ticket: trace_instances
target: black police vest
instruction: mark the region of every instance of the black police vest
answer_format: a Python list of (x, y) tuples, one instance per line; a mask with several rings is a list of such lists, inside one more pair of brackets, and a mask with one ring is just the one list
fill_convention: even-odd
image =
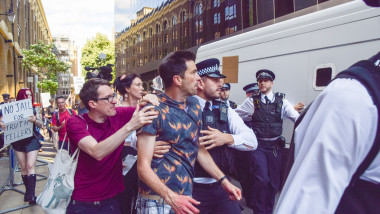
[[(212, 113), (209, 111), (210, 115), (205, 114), (205, 112), (202, 113), (202, 119), (203, 125), (202, 130), (207, 130), (207, 126), (217, 129), (224, 133), (230, 133), (228, 126), (228, 120), (226, 116), (225, 120), (221, 115), (221, 111), (227, 111), (223, 112), (227, 117), (228, 106), (226, 104), (219, 101), (213, 101), (212, 109)], [(234, 156), (231, 150), (227, 145), (222, 145), (224, 146), (219, 146), (212, 149), (208, 150), (211, 156), (218, 167), (226, 174), (231, 174), (233, 170), (234, 162)], [(211, 177), (196, 161), (195, 170), (195, 177)], [(213, 117), (213, 121), (209, 120), (211, 119), (206, 117), (211, 116)]]
[(282, 132), (282, 127), (283, 121), (281, 117), (282, 108), (283, 102), (285, 95), (281, 93), (275, 93), (275, 100), (269, 104), (266, 104), (261, 101), (261, 93), (256, 96), (252, 96), (255, 108), (254, 113), (252, 116), (252, 128), (254, 132), (258, 138), (272, 138), (276, 137), (281, 136)]

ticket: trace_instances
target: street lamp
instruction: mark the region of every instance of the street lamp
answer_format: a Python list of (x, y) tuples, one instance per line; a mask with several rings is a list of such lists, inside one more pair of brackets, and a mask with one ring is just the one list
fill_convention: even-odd
[(8, 19), (9, 22), (13, 23), (15, 18), (15, 14), (13, 10), (11, 9), (10, 8), (8, 12), (4, 14), (0, 14), (1, 15), (6, 15)]

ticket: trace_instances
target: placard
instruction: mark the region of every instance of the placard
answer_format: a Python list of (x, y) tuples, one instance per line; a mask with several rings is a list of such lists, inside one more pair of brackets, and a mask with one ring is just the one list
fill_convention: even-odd
[(33, 132), (33, 123), (28, 121), (29, 117), (34, 115), (33, 112), (33, 108), (32, 104), (31, 99), (25, 99), (19, 101), (8, 103), (1, 105), (2, 112), (3, 116), (3, 123), (5, 123), (6, 127), (4, 131), (4, 141), (5, 145), (9, 145), (9, 144), (19, 140), (27, 138), (32, 136)]
[(9, 144), (32, 136), (33, 134), (33, 123), (28, 121), (28, 119), (22, 119), (20, 120), (15, 121), (7, 123), (6, 124), (6, 128), (4, 131), (4, 139), (5, 145), (9, 145)]
[(7, 123), (22, 119), (28, 119), (29, 116), (33, 116), (33, 108), (32, 104), (31, 99), (25, 99), (18, 101), (4, 104), (0, 107), (2, 108), (3, 119), (2, 119), (4, 123)]

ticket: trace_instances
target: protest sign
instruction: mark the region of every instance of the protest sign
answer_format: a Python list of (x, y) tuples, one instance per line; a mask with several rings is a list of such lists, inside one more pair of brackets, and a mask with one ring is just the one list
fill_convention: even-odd
[(20, 120), (15, 121), (7, 123), (6, 124), (6, 128), (4, 132), (4, 137), (5, 145), (9, 144), (28, 137), (31, 137), (33, 133), (33, 123), (28, 121), (28, 119), (22, 119)]
[(49, 106), (50, 106), (50, 101), (49, 103), (50, 97), (51, 99), (50, 93), (40, 93), (42, 105), (43, 108), (45, 108)]
[(2, 110), (3, 118), (3, 123), (5, 123), (6, 127), (4, 134), (5, 146), (13, 142), (32, 136), (33, 132), (33, 123), (28, 121), (29, 117), (34, 115), (33, 112), (33, 107), (30, 99), (25, 99), (18, 101), (4, 104), (1, 106)]
[(83, 85), (85, 82), (85, 81), (84, 77), (80, 76), (74, 76), (73, 78), (74, 88), (74, 92), (75, 94), (79, 94), (81, 89), (82, 89)]
[(33, 116), (33, 107), (31, 101), (31, 99), (26, 99), (18, 101), (4, 104), (1, 106), (2, 110), (3, 118), (3, 122), (6, 123), (12, 122), (16, 120), (24, 119), (28, 119), (29, 116)]

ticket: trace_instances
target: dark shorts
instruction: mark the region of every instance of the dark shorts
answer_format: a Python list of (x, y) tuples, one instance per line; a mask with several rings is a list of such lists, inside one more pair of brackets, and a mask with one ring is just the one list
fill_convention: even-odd
[(28, 138), (12, 143), (12, 146), (15, 151), (28, 153), (29, 152), (33, 151), (38, 150), (42, 147), (42, 145), (34, 136), (29, 138)]

